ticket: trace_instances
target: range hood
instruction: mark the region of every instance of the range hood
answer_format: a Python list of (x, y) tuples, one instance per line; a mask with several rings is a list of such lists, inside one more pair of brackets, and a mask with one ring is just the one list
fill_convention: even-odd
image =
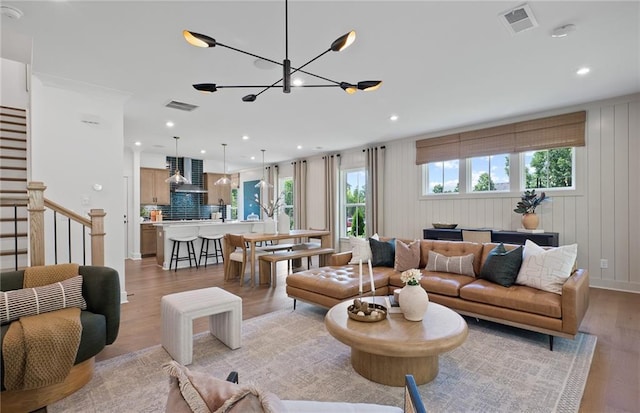
[[(171, 187), (175, 193), (207, 193), (208, 191), (203, 189), (199, 186), (194, 184), (179, 184)], [(183, 158), (184, 167), (183, 176), (187, 178), (191, 182), (193, 182), (192, 171), (192, 158)]]

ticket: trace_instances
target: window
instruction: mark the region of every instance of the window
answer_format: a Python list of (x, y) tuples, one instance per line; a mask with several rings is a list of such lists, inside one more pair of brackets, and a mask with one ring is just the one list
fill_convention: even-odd
[(230, 217), (227, 217), (228, 220), (237, 220), (238, 218), (238, 188), (236, 187), (237, 188), (232, 187), (231, 190), (231, 196)]
[(283, 196), (281, 212), (283, 212), (289, 216), (290, 224), (290, 229), (294, 229), (294, 221), (293, 188), (293, 177), (284, 177), (279, 179), (279, 187)]
[(496, 155), (476, 157), (469, 159), (470, 180), (471, 184), (469, 191), (474, 192), (503, 191), (510, 191), (509, 166), (509, 154), (501, 154)]
[(423, 189), (423, 194), (455, 193), (459, 193), (459, 161), (456, 160), (449, 161), (431, 162), (423, 166), (423, 181), (426, 185)]
[(575, 177), (574, 170), (575, 148), (557, 148), (553, 149), (526, 152), (522, 154), (523, 160), (522, 164), (523, 168), (522, 178), (526, 189), (548, 189), (555, 188), (574, 189)]
[(342, 202), (343, 207), (341, 217), (342, 226), (341, 236), (351, 236), (362, 237), (365, 233), (365, 213), (366, 191), (366, 173), (364, 168), (347, 170), (342, 172), (341, 186)]

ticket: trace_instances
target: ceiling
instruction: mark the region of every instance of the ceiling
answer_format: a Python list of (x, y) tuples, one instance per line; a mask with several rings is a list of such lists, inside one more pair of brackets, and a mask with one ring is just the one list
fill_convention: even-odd
[[(260, 166), (262, 148), (268, 164), (430, 133), (446, 129), (577, 104), (640, 91), (640, 2), (550, 1), (527, 3), (540, 26), (512, 36), (498, 17), (522, 2), (354, 1), (289, 1), (289, 58), (295, 68), (328, 48), (335, 39), (353, 29), (358, 33), (355, 43), (339, 53), (330, 52), (305, 69), (337, 81), (384, 80), (380, 90), (349, 95), (338, 88), (294, 88), (289, 95), (272, 88), (252, 103), (242, 102), (241, 97), (260, 89), (223, 89), (210, 95), (193, 90), (193, 83), (215, 83), (224, 85), (271, 84), (281, 77), (279, 66), (264, 69), (254, 65), (254, 58), (219, 47), (204, 50), (185, 43), (181, 33), (183, 28), (208, 35), (225, 44), (279, 61), (284, 59), (284, 1), (105, 1), (2, 1), (2, 5), (17, 7), (25, 14), (17, 20), (2, 16), (2, 57), (20, 61), (25, 39), (33, 39), (32, 71), (75, 80), (129, 93), (131, 97), (125, 103), (125, 146), (132, 147), (139, 140), (142, 151), (175, 155), (175, 136), (180, 136), (179, 155), (221, 161), (221, 143), (227, 143), (227, 166), (230, 171)], [(577, 29), (566, 38), (551, 38), (551, 30), (564, 24), (575, 24)], [(163, 106), (171, 99), (200, 106), (190, 113)], [(575, 71), (586, 65), (592, 70), (587, 76), (578, 76)], [(307, 84), (318, 83), (310, 77), (302, 77)], [(165, 126), (167, 120), (176, 123), (172, 129)], [(393, 113), (400, 117), (395, 122), (388, 119)]]

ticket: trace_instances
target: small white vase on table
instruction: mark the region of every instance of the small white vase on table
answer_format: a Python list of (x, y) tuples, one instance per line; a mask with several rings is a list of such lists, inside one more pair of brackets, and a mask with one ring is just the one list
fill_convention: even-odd
[(399, 294), (399, 304), (405, 318), (410, 321), (422, 321), (427, 309), (429, 303), (428, 294), (420, 285), (419, 281), (422, 275), (419, 269), (411, 269), (402, 272), (401, 279), (405, 284)]

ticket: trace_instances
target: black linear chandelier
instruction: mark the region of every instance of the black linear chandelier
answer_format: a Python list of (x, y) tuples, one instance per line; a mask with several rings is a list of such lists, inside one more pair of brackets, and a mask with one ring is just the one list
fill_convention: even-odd
[[(353, 94), (358, 90), (370, 91), (377, 90), (383, 81), (361, 81), (354, 84), (346, 82), (338, 82), (302, 69), (330, 51), (339, 52), (351, 45), (355, 40), (355, 31), (351, 31), (335, 40), (328, 49), (299, 67), (292, 67), (288, 54), (288, 0), (285, 0), (285, 58), (282, 63), (277, 61), (232, 47), (221, 43), (206, 35), (184, 30), (183, 35), (186, 41), (192, 45), (205, 48), (211, 48), (217, 46), (224, 47), (283, 67), (282, 78), (270, 85), (220, 85), (213, 83), (202, 83), (192, 85), (195, 89), (202, 92), (211, 93), (224, 88), (263, 88), (256, 94), (248, 94), (241, 99), (245, 102), (254, 102), (259, 95), (272, 88), (282, 88), (283, 93), (290, 93), (292, 87), (339, 87), (349, 94)], [(300, 72), (325, 81), (330, 84), (306, 85), (292, 85), (290, 76), (296, 72)]]

